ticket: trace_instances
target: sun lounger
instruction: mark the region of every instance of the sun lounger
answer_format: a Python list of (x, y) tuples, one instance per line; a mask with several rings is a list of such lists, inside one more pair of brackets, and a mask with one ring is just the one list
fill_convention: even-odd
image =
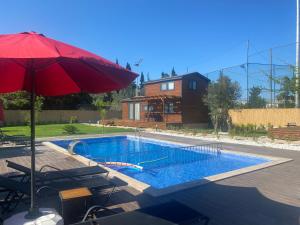
[(2, 188), (1, 192), (7, 192), (7, 194), (1, 203), (1, 211), (2, 215), (7, 212), (12, 210), (17, 207), (21, 200), (22, 200), (23, 196), (30, 196), (30, 184), (28, 183), (22, 183), (20, 182), (6, 177), (0, 176), (0, 187)]
[(0, 144), (11, 143), (15, 144), (16, 145), (23, 145), (28, 146), (30, 142), (30, 138), (25, 136), (26, 135), (8, 135), (4, 134), (4, 133), (0, 128)]
[[(121, 213), (117, 214), (112, 210), (102, 206), (94, 206), (89, 209), (81, 222), (73, 225), (94, 225), (99, 224), (103, 225), (118, 224), (126, 225), (128, 224), (133, 225), (148, 224), (147, 218), (151, 224), (164, 224), (164, 221), (168, 221), (170, 225), (171, 224), (186, 225), (195, 224), (199, 224), (208, 225), (209, 221), (208, 217), (203, 215), (191, 208), (175, 200), (145, 208), (144, 208), (130, 212)], [(90, 218), (95, 218), (98, 214), (99, 211), (101, 216), (106, 213), (110, 215), (100, 218), (87, 220)], [(157, 221), (152, 221), (153, 217), (157, 219)]]
[(115, 215), (109, 216), (94, 220), (81, 222), (72, 225), (118, 225), (116, 224), (125, 225), (176, 225), (176, 224), (169, 221), (140, 212), (136, 211), (132, 211), (130, 212), (120, 213)]
[[(36, 175), (37, 179), (41, 182), (51, 181), (55, 180), (64, 179), (76, 180), (76, 178), (88, 176), (101, 174), (105, 174), (108, 175), (108, 171), (98, 166), (86, 167), (70, 169), (65, 170), (61, 170), (55, 167), (47, 165), (44, 165), (40, 170), (40, 171), (36, 171)], [(6, 160), (7, 164), (7, 167), (9, 167), (23, 173), (27, 176), (31, 176), (31, 169), (27, 167), (8, 160)], [(53, 170), (44, 172), (41, 171), (46, 167), (50, 168), (55, 170)]]
[[(112, 183), (105, 178), (98, 176), (97, 177), (81, 180), (71, 181), (65, 182), (64, 180), (58, 181), (53, 181), (41, 184), (37, 186), (37, 193), (41, 194), (47, 190), (49, 195), (49, 191), (56, 193), (61, 190), (71, 189), (78, 187), (86, 187), (92, 190), (99, 189), (112, 188), (112, 191), (108, 194), (108, 199), (114, 191), (116, 186), (114, 184), (112, 187)], [(16, 208), (24, 196), (30, 196), (30, 183), (28, 182), (20, 181), (5, 177), (0, 175), (0, 187), (5, 190), (0, 191), (8, 193), (2, 202), (1, 201), (2, 214), (15, 208)]]
[(192, 224), (202, 224), (207, 225), (209, 222), (209, 218), (206, 216), (201, 214), (195, 210), (177, 201), (170, 201), (165, 203), (149, 207), (143, 208), (136, 211), (138, 211), (144, 213), (170, 221), (181, 225)]

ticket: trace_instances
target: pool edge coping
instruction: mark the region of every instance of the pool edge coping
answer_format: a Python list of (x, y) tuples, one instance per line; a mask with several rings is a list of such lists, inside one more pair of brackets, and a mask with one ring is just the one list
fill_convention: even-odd
[[(144, 193), (146, 193), (154, 197), (157, 197), (169, 194), (191, 188), (210, 183), (211, 182), (221, 181), (221, 180), (240, 175), (267, 168), (289, 162), (294, 160), (289, 158), (277, 157), (265, 155), (228, 150), (221, 150), (221, 152), (233, 154), (242, 155), (253, 157), (257, 157), (267, 159), (271, 161), (265, 162), (257, 165), (245, 167), (243, 168), (202, 178), (201, 179), (179, 184), (164, 188), (160, 189), (154, 188), (150, 185), (135, 179), (117, 171), (77, 154), (72, 155), (65, 149), (53, 143), (46, 141), (47, 142), (42, 142), (42, 144), (61, 153), (62, 153), (79, 161), (88, 166), (92, 166), (97, 165), (109, 171), (109, 178), (117, 177), (125, 182), (134, 189)], [(154, 139), (155, 138), (142, 137), (142, 138), (159, 142), (167, 143), (177, 145), (189, 146), (191, 145), (180, 142), (167, 141)], [(107, 137), (116, 137), (120, 136), (135, 137), (134, 135), (125, 135), (112, 135), (114, 136), (107, 135), (103, 135), (98, 138)], [(75, 140), (75, 138), (71, 140)]]

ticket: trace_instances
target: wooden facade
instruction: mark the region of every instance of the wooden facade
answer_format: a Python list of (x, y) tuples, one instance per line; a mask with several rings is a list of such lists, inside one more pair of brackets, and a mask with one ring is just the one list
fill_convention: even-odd
[(206, 94), (209, 81), (210, 80), (198, 73), (190, 73), (184, 75), (165, 78), (146, 82), (144, 86), (144, 96), (136, 96), (122, 101), (122, 120), (129, 125), (147, 127), (147, 123), (152, 124), (159, 123), (163, 123), (166, 125), (173, 125), (177, 126), (186, 125), (202, 126), (208, 123), (208, 110), (203, 101), (203, 96)]

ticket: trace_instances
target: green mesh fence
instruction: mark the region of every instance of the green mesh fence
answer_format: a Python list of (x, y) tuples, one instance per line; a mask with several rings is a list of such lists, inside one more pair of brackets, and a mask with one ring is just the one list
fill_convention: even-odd
[(291, 44), (289, 45), (283, 46), (254, 53), (248, 57), (248, 63), (244, 63), (210, 72), (205, 74), (211, 81), (216, 81), (221, 74), (225, 75), (231, 78), (231, 80), (236, 81), (239, 83), (241, 90), (241, 97), (239, 100), (239, 107), (242, 106), (247, 107), (247, 103), (251, 95), (251, 90), (255, 87), (260, 89), (260, 97), (265, 100), (265, 104), (261, 105), (262, 108), (269, 107), (274, 107), (287, 108), (294, 107), (295, 101), (295, 50), (295, 44)]

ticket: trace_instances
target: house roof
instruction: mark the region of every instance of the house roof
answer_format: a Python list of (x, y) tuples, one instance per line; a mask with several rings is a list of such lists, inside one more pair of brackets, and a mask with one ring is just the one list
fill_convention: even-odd
[(144, 85), (163, 82), (169, 81), (180, 80), (184, 77), (192, 75), (197, 75), (201, 77), (203, 79), (209, 82), (211, 81), (208, 78), (201, 74), (197, 72), (193, 72), (191, 73), (190, 73), (174, 76), (158, 79), (145, 82)]

